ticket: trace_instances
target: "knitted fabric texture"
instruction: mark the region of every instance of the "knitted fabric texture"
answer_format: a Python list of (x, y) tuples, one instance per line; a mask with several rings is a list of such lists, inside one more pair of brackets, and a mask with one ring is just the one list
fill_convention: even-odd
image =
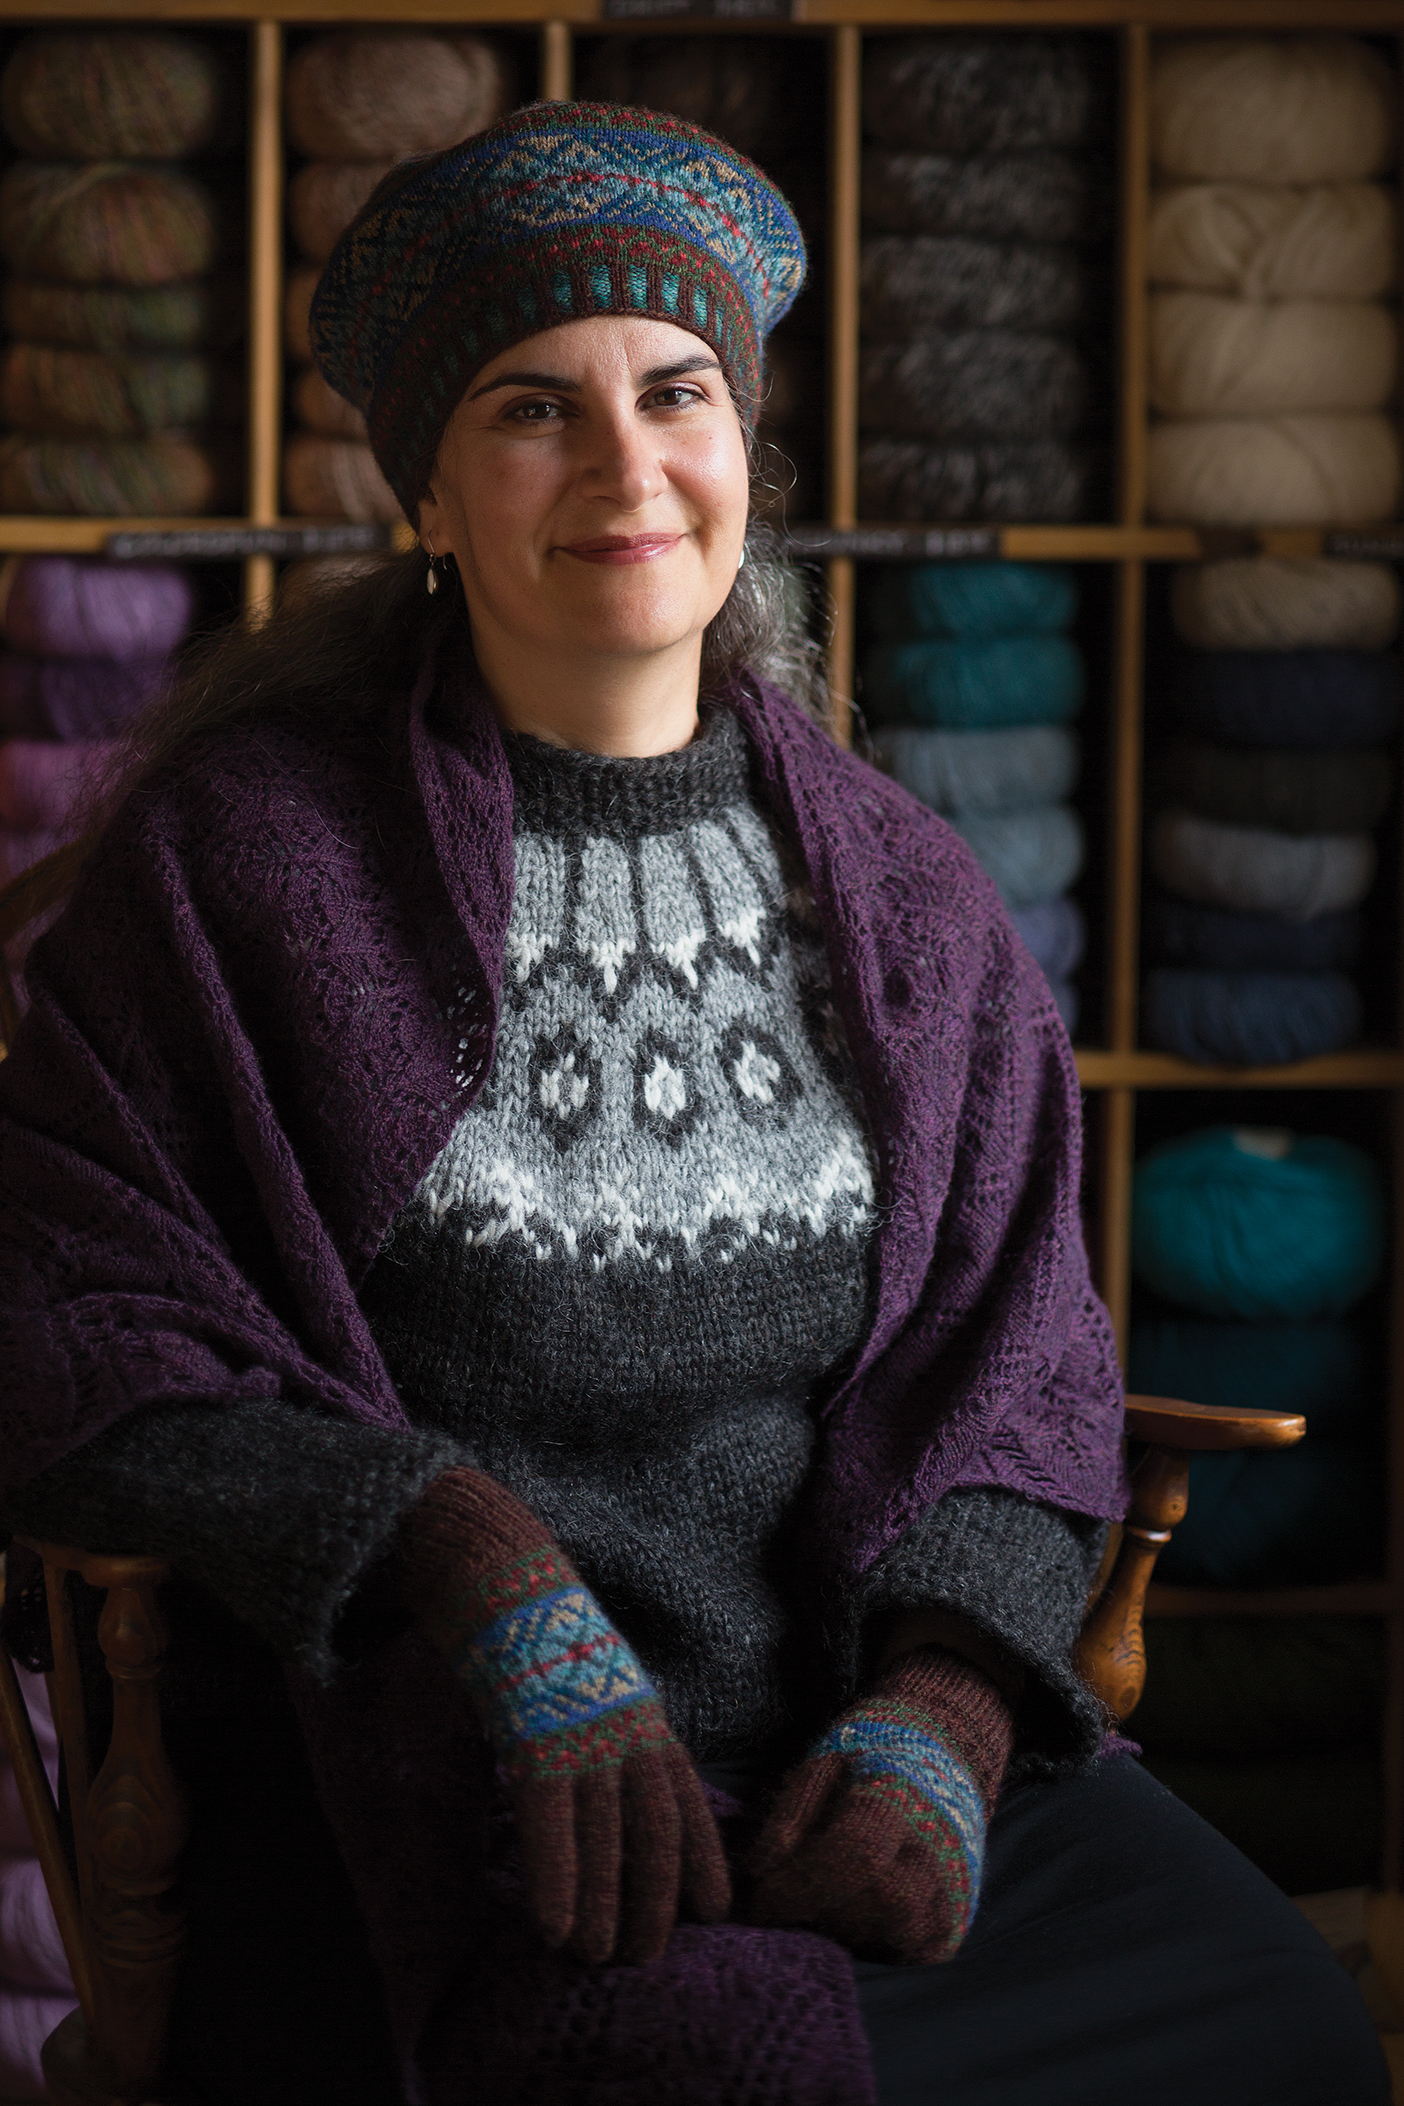
[(751, 415), (759, 394), (762, 339), (790, 307), (802, 284), (806, 255), (798, 224), (782, 196), (754, 164), (698, 127), (657, 113), (592, 103), (541, 103), (522, 109), (419, 168), (411, 164), (367, 206), (335, 248), (317, 287), (311, 318), (312, 355), (330, 384), (364, 413), (382, 470), (411, 518), (425, 490), (444, 427), (476, 371), (508, 346), (557, 325), (593, 315), (642, 315), (681, 326), (714, 348), (743, 413)]
[(1013, 1728), (1009, 1710), (986, 1676), (956, 1655), (932, 1646), (906, 1656), (882, 1677), (873, 1693), (846, 1713), (817, 1741), (783, 1790), (756, 1850), (759, 1919), (811, 1923), (861, 1950), (885, 1950), (908, 1962), (927, 1964), (951, 1957), (962, 1941), (979, 1902), (986, 1825), (1009, 1759)]

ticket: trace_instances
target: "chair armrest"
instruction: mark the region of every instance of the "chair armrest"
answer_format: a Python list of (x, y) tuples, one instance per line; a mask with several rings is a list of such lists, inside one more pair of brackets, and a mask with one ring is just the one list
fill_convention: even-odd
[(1306, 1434), (1306, 1419), (1298, 1414), (1253, 1407), (1208, 1406), (1170, 1398), (1128, 1395), (1125, 1401), (1125, 1431), (1130, 1438), (1150, 1445), (1192, 1452), (1222, 1452), (1235, 1450), (1281, 1448), (1295, 1444)]

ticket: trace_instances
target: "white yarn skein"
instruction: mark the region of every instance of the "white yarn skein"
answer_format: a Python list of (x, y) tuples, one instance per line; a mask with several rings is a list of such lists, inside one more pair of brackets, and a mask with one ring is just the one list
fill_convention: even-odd
[(1382, 408), (1392, 398), (1397, 370), (1398, 335), (1394, 316), (1379, 302), (1307, 300), (1266, 303), (1195, 291), (1165, 291), (1152, 294), (1149, 307), (1150, 401), (1157, 412), (1178, 416), (1246, 416), (1314, 411), (1362, 411)]
[(1147, 507), (1154, 520), (1233, 526), (1317, 525), (1337, 521), (1366, 523), (1393, 518), (1400, 491), (1400, 444), (1392, 419), (1380, 413), (1320, 413), (1247, 419), (1204, 418), (1165, 422), (1152, 427), (1147, 444)]
[(1372, 299), (1392, 291), (1398, 272), (1398, 211), (1393, 193), (1381, 183), (1361, 182), (1292, 187), (1239, 183), (1165, 185), (1153, 192), (1148, 232), (1149, 278), (1153, 284), (1232, 294), (1249, 299)]
[(1353, 181), (1384, 172), (1393, 162), (1397, 102), (1393, 79), (1384, 58), (1362, 41), (1340, 36), (1273, 37), (1194, 38), (1164, 46), (1153, 67), (1150, 88), (1152, 159), (1161, 171), (1181, 179), (1223, 179), (1280, 184)]
[(1150, 829), (1149, 858), (1153, 873), (1166, 890), (1193, 902), (1235, 912), (1268, 914), (1298, 922), (1357, 905), (1368, 894), (1377, 869), (1375, 845), (1369, 834), (1293, 836), (1270, 830), (1221, 824), (1178, 809), (1161, 813)]
[(1197, 649), (1218, 650), (1387, 649), (1398, 633), (1403, 596), (1397, 572), (1388, 564), (1319, 559), (1247, 557), (1183, 566), (1174, 571), (1171, 590), (1171, 613), (1179, 636)]

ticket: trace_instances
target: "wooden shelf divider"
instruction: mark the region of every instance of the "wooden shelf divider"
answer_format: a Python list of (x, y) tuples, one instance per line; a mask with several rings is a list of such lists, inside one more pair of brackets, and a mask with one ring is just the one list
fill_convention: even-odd
[[(250, 523), (269, 526), (278, 520), (280, 504), (283, 373), (283, 230), (285, 186), (282, 109), (284, 33), (281, 20), (262, 19), (250, 31), (248, 301), (248, 436), (246, 501)], [(271, 609), (276, 583), (276, 564), (266, 555), (247, 557), (244, 567), (244, 603), (250, 618), (258, 619)]]
[[(848, 22), (830, 32), (828, 273), (830, 293), (828, 341), (827, 496), (829, 524), (842, 529), (857, 523), (857, 460), (861, 182), (861, 30)], [(853, 559), (843, 556), (827, 563), (830, 616), (828, 671), (834, 732), (847, 745), (853, 696), (856, 613), (856, 577)]]

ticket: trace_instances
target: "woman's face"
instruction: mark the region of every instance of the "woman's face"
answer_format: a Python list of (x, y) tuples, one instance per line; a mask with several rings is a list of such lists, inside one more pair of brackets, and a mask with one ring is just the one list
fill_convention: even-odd
[(499, 652), (517, 643), (535, 661), (561, 650), (618, 659), (669, 652), (699, 637), (729, 594), (741, 558), (748, 505), (748, 468), (742, 427), (714, 353), (700, 338), (667, 322), (602, 316), (556, 327), (512, 347), (480, 371), (447, 426), (420, 519), (421, 541), (456, 558), (475, 634)]

